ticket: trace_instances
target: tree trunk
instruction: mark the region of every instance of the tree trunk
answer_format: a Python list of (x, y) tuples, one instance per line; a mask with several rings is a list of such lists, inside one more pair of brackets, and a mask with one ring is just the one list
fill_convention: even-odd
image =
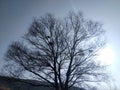
[(70, 90), (67, 88), (68, 87), (61, 89), (63, 90)]

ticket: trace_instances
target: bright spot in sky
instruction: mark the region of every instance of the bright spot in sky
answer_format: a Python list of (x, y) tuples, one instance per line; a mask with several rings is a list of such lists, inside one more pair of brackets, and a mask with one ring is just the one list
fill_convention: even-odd
[(107, 46), (103, 48), (99, 51), (98, 59), (101, 63), (107, 65), (111, 65), (113, 61), (115, 58), (115, 53), (113, 49), (109, 46)]

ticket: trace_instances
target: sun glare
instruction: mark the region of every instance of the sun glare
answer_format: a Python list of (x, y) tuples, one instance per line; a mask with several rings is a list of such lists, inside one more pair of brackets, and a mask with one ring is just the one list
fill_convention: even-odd
[(98, 59), (101, 63), (107, 65), (111, 65), (113, 61), (115, 58), (115, 53), (113, 49), (109, 46), (108, 46), (104, 47), (104, 48), (100, 50), (99, 54)]

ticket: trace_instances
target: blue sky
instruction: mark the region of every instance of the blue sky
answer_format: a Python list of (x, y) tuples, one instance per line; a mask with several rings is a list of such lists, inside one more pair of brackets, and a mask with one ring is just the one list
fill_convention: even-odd
[(115, 58), (110, 69), (114, 75), (116, 77), (120, 79), (120, 70), (119, 72), (120, 64), (119, 56), (120, 56), (119, 50), (120, 52), (120, 40), (119, 42), (120, 36), (120, 17), (119, 19), (120, 13), (120, 0), (0, 0), (0, 58), (1, 66), (3, 63), (3, 56), (9, 44), (13, 41), (19, 40), (27, 30), (29, 27), (33, 19), (33, 17), (38, 17), (45, 14), (49, 12), (55, 14), (55, 15), (60, 17), (65, 15), (69, 12), (68, 11), (72, 10), (76, 12), (80, 10), (81, 11), (82, 11), (85, 16), (86, 17), (93, 20), (101, 22), (103, 25), (103, 27), (106, 31), (107, 41), (110, 46), (114, 50), (115, 54)]

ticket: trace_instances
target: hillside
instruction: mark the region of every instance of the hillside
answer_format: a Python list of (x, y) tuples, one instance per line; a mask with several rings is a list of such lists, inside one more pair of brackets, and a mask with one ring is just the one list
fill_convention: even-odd
[[(3, 87), (9, 88), (4, 90), (7, 90), (52, 90), (54, 89), (47, 84), (46, 83), (33, 80), (19, 79), (10, 77), (0, 76), (0, 86), (1, 88), (0, 89), (1, 90), (2, 90), (4, 89), (1, 89)], [(73, 90), (86, 90), (82, 88), (73, 87), (75, 88), (70, 89)]]

